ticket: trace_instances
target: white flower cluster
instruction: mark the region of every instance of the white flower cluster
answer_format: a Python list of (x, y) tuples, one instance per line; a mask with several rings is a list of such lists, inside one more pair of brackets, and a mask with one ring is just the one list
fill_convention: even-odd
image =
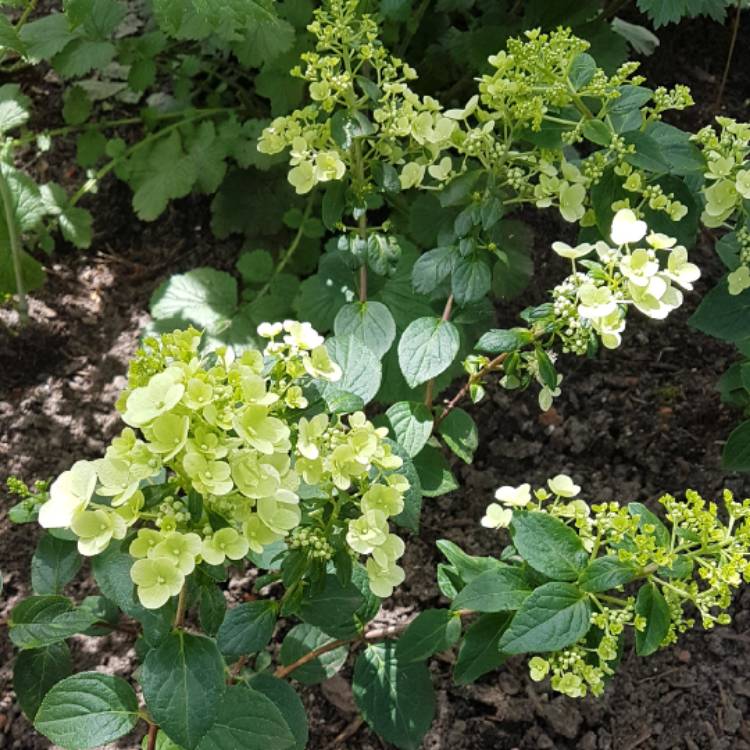
[[(664, 234), (649, 232), (647, 225), (630, 209), (620, 209), (614, 217), (611, 230), (611, 244), (601, 241), (594, 244), (585, 243), (572, 247), (563, 242), (553, 242), (552, 248), (557, 254), (572, 261), (572, 273), (553, 290), (555, 315), (560, 320), (564, 351), (585, 352), (591, 333), (598, 334), (605, 348), (619, 347), (624, 328), (627, 306), (632, 305), (650, 318), (663, 319), (683, 302), (683, 295), (678, 287), (690, 291), (701, 273), (697, 266), (689, 262), (686, 248)], [(587, 271), (580, 271), (576, 262), (596, 253), (598, 260), (587, 259), (582, 264)]]

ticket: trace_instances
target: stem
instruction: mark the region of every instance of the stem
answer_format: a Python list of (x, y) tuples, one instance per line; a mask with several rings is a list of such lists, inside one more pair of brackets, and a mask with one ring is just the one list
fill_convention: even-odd
[(368, 278), (367, 271), (367, 267), (364, 263), (359, 270), (359, 299), (360, 303), (365, 303), (367, 300), (367, 282)]
[(30, 0), (19, 19), (15, 27), (15, 31), (18, 32), (24, 25), (28, 19), (30, 15), (35, 9), (39, 0)]
[(305, 209), (302, 220), (292, 241), (279, 260), (270, 278), (256, 295), (255, 300), (264, 296), (269, 290), (273, 282), (289, 262), (296, 251), (304, 234), (304, 226), (306, 221), (310, 215), (314, 199), (310, 198)]
[(147, 737), (148, 739), (147, 746), (147, 750), (155, 750), (156, 746), (157, 737), (158, 731), (158, 727), (155, 723), (150, 723)]
[(184, 622), (186, 610), (186, 602), (187, 584), (185, 584), (180, 591), (174, 622), (174, 628), (180, 628)]
[(716, 99), (714, 105), (714, 111), (718, 111), (721, 104), (731, 68), (732, 61), (738, 36), (742, 6), (742, 0), (737, 0), (731, 38), (726, 61), (720, 85), (718, 90)]
[(164, 135), (185, 125), (208, 116), (233, 110), (226, 108), (217, 108), (213, 109), (207, 109), (177, 122), (151, 134), (128, 149), (122, 154), (109, 162), (97, 171), (93, 178), (87, 180), (71, 198), (70, 205), (75, 206), (79, 200), (92, 190), (95, 185), (121, 162), (145, 146), (164, 136)]
[(630, 4), (631, 0), (614, 0), (607, 4), (602, 11), (601, 16), (603, 19), (608, 20), (615, 15), (621, 10)]
[(10, 252), (12, 259), (14, 273), (18, 298), (18, 310), (21, 323), (25, 325), (28, 321), (28, 306), (21, 264), (21, 249), (20, 240), (15, 221), (14, 211), (10, 189), (5, 176), (0, 165), (0, 198), (3, 204), (10, 245)]
[[(398, 636), (411, 624), (412, 620), (400, 624), (374, 629), (364, 634), (348, 639), (338, 639), (315, 649), (309, 652), (290, 664), (276, 669), (274, 673), (275, 678), (285, 678), (298, 668), (324, 654), (341, 647), (349, 644), (372, 643)], [(461, 609), (456, 612), (457, 616), (462, 617), (473, 614), (472, 610)]]
[(509, 352), (503, 352), (492, 360), (477, 373), (470, 376), (466, 382), (450, 401), (446, 404), (444, 410), (434, 419), (434, 429), (436, 429), (440, 424), (465, 396), (468, 392), (472, 384), (480, 380), (487, 374), (500, 368), (509, 355)]
[[(433, 406), (434, 377), (427, 382), (424, 403), (429, 409)], [(442, 322), (447, 322), (450, 317), (454, 300), (453, 294), (450, 294), (446, 302), (441, 318)]]

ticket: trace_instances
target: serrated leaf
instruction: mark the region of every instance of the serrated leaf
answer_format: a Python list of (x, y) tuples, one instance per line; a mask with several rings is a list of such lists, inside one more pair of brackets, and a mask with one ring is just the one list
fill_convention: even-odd
[(61, 13), (51, 13), (38, 19), (24, 24), (19, 33), (20, 38), (24, 45), (28, 56), (35, 59), (48, 60), (64, 49), (67, 44), (76, 38), (76, 35), (69, 30), (69, 25), (66, 16)]
[(532, 334), (525, 329), (492, 329), (481, 336), (475, 347), (478, 351), (493, 354), (497, 354), (515, 351), (521, 348), (532, 340)]
[(154, 720), (168, 736), (188, 750), (196, 748), (203, 736), (213, 725), (221, 705), (226, 689), (223, 660), (214, 640), (177, 630), (166, 637), (160, 645), (148, 652), (141, 671), (141, 683), (147, 707)]
[(45, 695), (59, 681), (71, 674), (72, 670), (72, 659), (68, 645), (64, 642), (60, 642), (38, 649), (25, 650), (18, 654), (15, 661), (13, 673), (13, 686), (18, 702), (27, 718), (33, 720)]
[(111, 42), (78, 38), (67, 44), (63, 50), (52, 58), (52, 65), (57, 72), (65, 78), (81, 77), (93, 70), (102, 70), (114, 59), (117, 49)]
[(398, 346), (399, 365), (408, 385), (413, 388), (441, 374), (451, 365), (459, 350), (460, 342), (458, 331), (452, 323), (436, 317), (424, 317), (416, 319), (409, 325), (401, 336)]
[(392, 405), (385, 413), (391, 425), (394, 438), (404, 449), (410, 457), (414, 457), (421, 452), (432, 432), (433, 420), (430, 410), (423, 404), (416, 402), (402, 401)]
[(221, 589), (215, 584), (201, 585), (200, 591), (199, 612), (200, 623), (203, 629), (209, 636), (215, 636), (221, 625), (224, 620), (227, 608), (226, 599)]
[(454, 610), (465, 609), (481, 612), (504, 612), (517, 610), (531, 593), (532, 588), (522, 571), (517, 568), (508, 566), (494, 570), (485, 571), (469, 582), (458, 594), (450, 606)]
[[(325, 633), (319, 628), (309, 624), (301, 624), (293, 627), (285, 637), (281, 645), (280, 656), (281, 663), (287, 666), (314, 650), (333, 642), (333, 638)], [(348, 650), (344, 645), (325, 653), (302, 665), (290, 673), (290, 677), (304, 684), (311, 685), (317, 684), (329, 678), (338, 672), (344, 664), (348, 655)]]
[(0, 135), (27, 122), (29, 115), (29, 109), (30, 99), (23, 94), (18, 84), (9, 83), (0, 86)]
[(135, 725), (138, 720), (138, 700), (131, 686), (123, 678), (96, 672), (83, 672), (66, 678), (51, 688), (44, 698), (35, 718), (34, 727), (56, 744), (68, 750), (83, 750), (100, 747), (127, 734)]
[(380, 359), (390, 348), (396, 336), (396, 325), (391, 313), (383, 303), (375, 301), (368, 301), (363, 303), (355, 302), (344, 305), (338, 312), (334, 321), (334, 332), (336, 337), (343, 337), (350, 335), (359, 340)]
[(237, 284), (235, 279), (225, 272), (205, 267), (194, 269), (184, 274), (174, 275), (161, 285), (152, 295), (150, 303), (151, 314), (157, 319), (179, 319), (193, 324), (199, 328), (206, 328), (210, 333), (216, 332), (227, 324), (236, 309), (237, 301)]
[(382, 367), (378, 357), (363, 343), (357, 338), (350, 334), (345, 336), (336, 336), (327, 340), (326, 345), (331, 358), (341, 367), (343, 373), (341, 379), (333, 383), (325, 383), (320, 387), (326, 401), (343, 393), (352, 394), (360, 398), (365, 405), (374, 398), (380, 387), (382, 375)]
[(578, 584), (582, 590), (593, 593), (602, 592), (630, 582), (635, 579), (638, 573), (637, 567), (631, 563), (620, 561), (616, 555), (610, 555), (594, 559), (582, 573), (578, 580)]
[(234, 750), (238, 748), (245, 750), (290, 750), (296, 747), (296, 740), (282, 714), (269, 698), (257, 691), (243, 686), (235, 686), (228, 688), (218, 708), (215, 721), (198, 745), (198, 750)]
[(549, 582), (535, 589), (524, 601), (498, 643), (498, 649), (504, 654), (513, 654), (556, 651), (579, 641), (590, 628), (591, 609), (589, 599), (574, 585), (561, 582)]
[(470, 304), (484, 297), (490, 290), (492, 282), (492, 274), (490, 268), (484, 260), (475, 257), (459, 258), (454, 265), (451, 277), (451, 288), (456, 302), (460, 305)]
[(750, 419), (743, 422), (732, 431), (729, 436), (722, 452), (722, 467), (730, 471), (734, 471), (745, 472), (750, 471)]
[(243, 252), (238, 259), (236, 263), (236, 268), (242, 276), (244, 281), (250, 283), (262, 283), (267, 281), (272, 277), (274, 266), (273, 259), (269, 252), (258, 249), (255, 250)]
[(438, 432), (453, 453), (466, 463), (471, 463), (479, 442), (478, 432), (476, 424), (471, 416), (461, 408), (455, 408), (439, 423)]
[(453, 491), (459, 487), (447, 461), (440, 450), (428, 444), (414, 458), (414, 465), (420, 479), (423, 495), (430, 497), (437, 497)]
[(379, 645), (369, 646), (358, 658), (355, 665), (352, 686), (355, 700), (366, 722), (383, 739), (404, 750), (417, 750), (435, 715), (435, 698), (429, 671), (424, 663), (401, 664), (396, 657), (394, 643), (387, 642)]
[(518, 552), (525, 561), (533, 568), (544, 575), (559, 581), (575, 581), (588, 563), (588, 555), (577, 533), (559, 519), (541, 512), (515, 511), (511, 525), (511, 537)]
[(82, 564), (82, 556), (78, 553), (76, 542), (60, 540), (45, 532), (40, 539), (31, 561), (31, 577), (33, 590), (37, 595), (54, 594), (60, 594), (66, 584), (74, 578)]
[(498, 650), (498, 643), (511, 619), (511, 615), (504, 613), (484, 614), (468, 628), (460, 647), (453, 674), (455, 682), (459, 684), (467, 684), (474, 681), (484, 674), (493, 670), (503, 664), (507, 657)]
[(640, 656), (647, 656), (657, 651), (668, 634), (671, 621), (670, 609), (663, 595), (656, 585), (652, 583), (646, 583), (639, 589), (635, 606), (635, 614), (647, 619), (645, 629), (635, 631), (636, 643), (636, 653)]
[(401, 664), (424, 660), (439, 652), (444, 651), (454, 645), (461, 635), (461, 619), (449, 610), (443, 609), (429, 609), (423, 611), (412, 621), (396, 643), (396, 657)]
[(307, 716), (304, 705), (295, 690), (290, 684), (267, 673), (260, 673), (251, 677), (248, 684), (252, 689), (265, 695), (276, 707), (281, 713), (295, 738), (297, 750), (305, 750), (308, 740), (308, 727)]
[(11, 640), (19, 649), (34, 649), (44, 647), (63, 640), (75, 634), (83, 632), (96, 621), (96, 615), (85, 609), (74, 609), (72, 603), (65, 597), (51, 595), (47, 596), (32, 596), (23, 600), (11, 610), (9, 622)]
[(326, 574), (322, 588), (304, 600), (301, 605), (299, 615), (305, 622), (319, 628), (327, 634), (336, 638), (350, 638), (357, 634), (358, 628), (354, 616), (364, 602), (364, 598), (358, 588), (352, 583), (342, 584), (334, 574)]
[(431, 294), (451, 272), (455, 248), (451, 246), (443, 246), (431, 250), (419, 256), (412, 269), (411, 279), (414, 289), (421, 294)]
[(219, 649), (223, 655), (233, 660), (262, 650), (270, 641), (276, 622), (276, 607), (272, 601), (254, 601), (239, 604), (228, 611), (217, 634), (217, 642)]

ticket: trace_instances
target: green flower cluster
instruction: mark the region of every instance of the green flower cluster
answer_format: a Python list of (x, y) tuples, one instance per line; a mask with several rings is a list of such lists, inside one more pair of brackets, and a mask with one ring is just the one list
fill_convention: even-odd
[(199, 354), (200, 333), (192, 329), (147, 339), (129, 369), (129, 385), (117, 402), (127, 426), (97, 461), (79, 461), (52, 483), (49, 500), (39, 510), (39, 523), (46, 528), (69, 528), (78, 538), (78, 548), (83, 555), (97, 555), (136, 526), (138, 530), (128, 550), (137, 559), (130, 572), (144, 606), (157, 609), (180, 590), (186, 578), (202, 560), (213, 566), (244, 558), (251, 551), (258, 553), (302, 526), (311, 528), (294, 536), (296, 548), (313, 539), (311, 549), (329, 558), (330, 539), (346, 539), (350, 552), (368, 555), (367, 567), (373, 591), (386, 597), (404, 576), (396, 561), (403, 552), (403, 542), (389, 532), (388, 518), (400, 512), (409, 482), (394, 471), (401, 467), (402, 459), (392, 454), (385, 428), (375, 428), (361, 412), (332, 418), (325, 414), (302, 418), (301, 411), (309, 406), (306, 393), (315, 380), (337, 381), (342, 371), (329, 357), (323, 339), (306, 323), (261, 324), (258, 334), (269, 339), (265, 351), (249, 350), (236, 357), (230, 349), (220, 349), (202, 358)]
[(734, 591), (750, 580), (750, 498), (738, 503), (727, 489), (723, 494), (723, 509), (689, 489), (683, 501), (666, 494), (658, 500), (664, 511), (665, 522), (638, 502), (623, 506), (616, 502), (589, 504), (579, 497), (580, 489), (567, 475), (558, 475), (533, 492), (528, 484), (500, 487), (481, 522), (486, 528), (502, 528), (512, 525), (515, 510), (536, 511), (551, 515), (575, 531), (583, 547), (590, 555), (589, 564), (605, 562), (598, 575), (610, 575), (608, 588), (619, 593), (630, 581), (640, 585), (636, 596), (611, 595), (598, 584), (588, 589), (583, 572), (581, 584), (592, 606), (591, 628), (582, 639), (563, 649), (529, 659), (531, 678), (539, 681), (550, 675), (552, 688), (573, 697), (601, 694), (619, 656), (623, 634), (629, 627), (636, 635), (636, 643), (648, 633), (656, 640), (638, 651), (646, 654), (675, 642), (679, 634), (696, 625), (695, 612), (706, 629), (732, 621), (728, 612)]
[(716, 117), (720, 131), (709, 125), (692, 137), (702, 149), (706, 161), (705, 184), (702, 191), (706, 203), (701, 219), (707, 227), (728, 226), (731, 218), (738, 227), (736, 234), (740, 249), (740, 265), (728, 275), (729, 294), (736, 295), (750, 287), (750, 232), (745, 224), (750, 217), (750, 124), (738, 122), (728, 117)]

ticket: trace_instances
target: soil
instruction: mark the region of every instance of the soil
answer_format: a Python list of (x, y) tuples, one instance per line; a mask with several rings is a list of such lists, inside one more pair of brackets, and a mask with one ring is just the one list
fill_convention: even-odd
[[(705, 277), (683, 307), (662, 324), (632, 315), (622, 348), (590, 360), (566, 359), (563, 394), (550, 412), (540, 415), (533, 394), (513, 395), (494, 387), (474, 413), (483, 436), (474, 466), (454, 464), (462, 489), (425, 505), (421, 532), (409, 538), (405, 563), (409, 578), (379, 614), (378, 624), (400, 623), (425, 608), (444, 604), (435, 585), (436, 539), (448, 538), (475, 555), (497, 552), (496, 537), (477, 524), (496, 486), (527, 481), (537, 486), (559, 471), (571, 474), (590, 500), (654, 501), (663, 492), (679, 493), (687, 486), (715, 498), (725, 486), (744, 496), (750, 489), (748, 480), (720, 469), (721, 446), (738, 417), (721, 404), (715, 382), (735, 356), (733, 350), (688, 328), (687, 317), (721, 271), (706, 237), (694, 253)], [(49, 264), (49, 283), (31, 300), (31, 324), (19, 331), (11, 311), (0, 311), (0, 472), (0, 476), (14, 474), (27, 481), (54, 476), (78, 458), (97, 458), (120, 425), (113, 406), (144, 322), (149, 295), (167, 274), (204, 264), (229, 265), (239, 249), (236, 242), (217, 243), (209, 231), (206, 201), (183, 199), (155, 224), (141, 225), (131, 216), (128, 189), (112, 181), (95, 200), (97, 220), (95, 248), (84, 254), (61, 248)], [(529, 680), (523, 659), (514, 659), (470, 687), (457, 687), (450, 681), (451, 653), (431, 663), (439, 703), (435, 723), (423, 743), (425, 750), (494, 750), (562, 748), (573, 750), (750, 750), (750, 683), (750, 588), (738, 595), (732, 624), (710, 633), (698, 631), (685, 635), (678, 644), (642, 661), (628, 649), (621, 668), (602, 699), (571, 700)], [(681, 32), (661, 31), (662, 49), (644, 65), (651, 81), (686, 81), (694, 85), (696, 101), (712, 102), (722, 65), (727, 29), (698, 20), (683, 26)], [(348, 684), (349, 669), (320, 687), (300, 689), (310, 717), (310, 750), (336, 747), (377, 750), (389, 747), (357, 721)], [(28, 566), (37, 534), (35, 527), (10, 525), (4, 513), (12, 500), (4, 496), (0, 505), (0, 568), (4, 582), (0, 622), (29, 590)], [(43, 750), (51, 745), (35, 733), (12, 702), (12, 651), (4, 627), (0, 634), (0, 749)], [(101, 639), (74, 637), (75, 665), (130, 676), (136, 663), (131, 635), (116, 633)], [(531, 293), (538, 301), (564, 268), (546, 249), (558, 226), (536, 218), (537, 268)], [(747, 52), (750, 34), (745, 27), (727, 94), (726, 110), (746, 119), (749, 90)], [(94, 585), (84, 572), (65, 592), (77, 599), (91, 592)], [(709, 119), (706, 106), (683, 116), (684, 125), (694, 127)], [(134, 734), (115, 745), (123, 750), (135, 750), (140, 738)], [(499, 324), (512, 324), (516, 309), (499, 309)], [(240, 598), (249, 578), (232, 585), (229, 598)], [(705, 61), (706, 37), (717, 46)]]

